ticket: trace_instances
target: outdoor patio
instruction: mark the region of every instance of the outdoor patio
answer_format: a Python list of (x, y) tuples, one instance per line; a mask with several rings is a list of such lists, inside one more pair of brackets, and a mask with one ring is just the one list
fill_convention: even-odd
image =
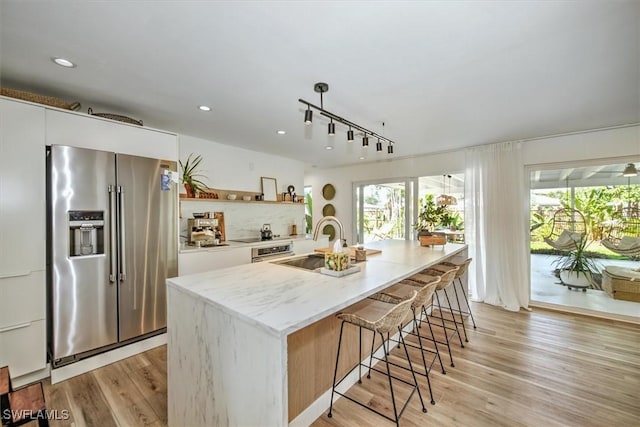
[[(554, 276), (552, 263), (558, 256), (531, 254), (531, 301), (534, 306), (537, 302), (546, 307), (552, 305), (567, 311), (598, 316), (603, 316), (640, 323), (640, 302), (635, 302), (620, 300), (615, 300), (602, 290), (589, 289), (585, 292), (578, 290), (570, 290), (565, 286), (559, 284), (559, 279)], [(612, 265), (630, 268), (640, 268), (640, 261), (597, 259), (596, 261), (601, 270), (604, 266)]]

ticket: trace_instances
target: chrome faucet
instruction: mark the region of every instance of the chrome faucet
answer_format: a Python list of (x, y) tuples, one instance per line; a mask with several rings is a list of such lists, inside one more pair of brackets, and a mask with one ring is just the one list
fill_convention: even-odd
[(317, 223), (314, 230), (313, 236), (313, 240), (317, 240), (320, 230), (321, 225), (327, 222), (331, 221), (335, 222), (339, 229), (339, 237), (343, 245), (343, 247), (347, 247), (346, 240), (344, 237), (344, 228), (341, 222), (334, 216), (323, 216)]

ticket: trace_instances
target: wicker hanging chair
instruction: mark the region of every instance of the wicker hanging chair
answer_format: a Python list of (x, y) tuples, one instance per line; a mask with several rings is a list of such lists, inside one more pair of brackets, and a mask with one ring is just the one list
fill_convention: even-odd
[(563, 251), (570, 251), (576, 249), (577, 247), (586, 236), (586, 223), (583, 215), (580, 211), (573, 209), (561, 209), (555, 212), (552, 222), (552, 229), (550, 234), (543, 238), (545, 242), (555, 249)]

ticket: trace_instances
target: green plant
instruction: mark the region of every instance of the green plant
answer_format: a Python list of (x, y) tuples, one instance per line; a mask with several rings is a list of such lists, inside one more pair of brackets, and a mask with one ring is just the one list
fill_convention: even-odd
[(195, 156), (191, 152), (184, 163), (179, 159), (179, 163), (182, 173), (181, 179), (189, 194), (189, 186), (192, 192), (201, 191), (207, 188), (207, 185), (199, 178), (206, 178), (198, 169), (202, 160), (202, 156), (200, 155)]
[(461, 217), (459, 212), (451, 212), (444, 206), (444, 210), (440, 220), (439, 225), (444, 228), (449, 228), (453, 230), (462, 230), (464, 227), (464, 222)]
[(586, 250), (588, 243), (587, 239), (584, 235), (581, 239), (576, 241), (576, 248), (569, 252), (560, 256), (552, 262), (553, 266), (559, 270), (566, 270), (578, 273), (583, 272), (588, 272), (592, 274), (598, 273), (599, 269), (596, 263), (589, 255)]
[(418, 231), (431, 230), (440, 222), (443, 215), (447, 210), (446, 206), (437, 206), (434, 200), (434, 196), (431, 194), (427, 194), (420, 202), (420, 209), (416, 223), (413, 224), (413, 228)]
[(306, 208), (305, 206), (305, 233), (312, 233), (313, 229), (312, 215), (313, 209), (312, 200), (312, 196), (311, 191), (305, 195)]

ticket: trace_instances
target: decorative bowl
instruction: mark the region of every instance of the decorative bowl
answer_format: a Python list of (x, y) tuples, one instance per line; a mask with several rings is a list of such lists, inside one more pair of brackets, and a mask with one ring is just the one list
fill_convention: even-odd
[(252, 197), (250, 196), (244, 196), (241, 198), (245, 201), (251, 201)]
[(236, 200), (237, 196), (236, 194), (228, 194), (227, 197), (228, 200)]

